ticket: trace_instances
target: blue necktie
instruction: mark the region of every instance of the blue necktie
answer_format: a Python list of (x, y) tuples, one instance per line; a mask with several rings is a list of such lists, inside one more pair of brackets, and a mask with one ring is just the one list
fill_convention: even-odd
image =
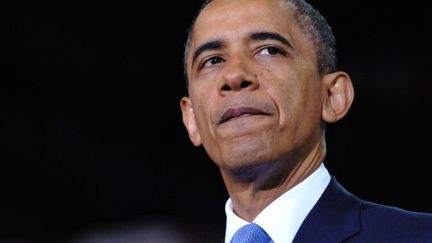
[(234, 235), (232, 239), (231, 243), (267, 243), (272, 242), (271, 239), (267, 233), (261, 227), (254, 223), (250, 223), (240, 228)]

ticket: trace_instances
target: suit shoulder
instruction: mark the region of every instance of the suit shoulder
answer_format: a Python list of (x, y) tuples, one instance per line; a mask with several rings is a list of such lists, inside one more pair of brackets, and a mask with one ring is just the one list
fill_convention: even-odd
[(404, 209), (392, 206), (379, 204), (367, 201), (362, 201), (361, 208), (362, 214), (366, 217), (376, 217), (376, 219), (386, 219), (390, 218), (411, 221), (420, 221), (426, 223), (430, 223), (432, 226), (432, 213), (421, 212), (411, 211)]
[(391, 206), (378, 204), (366, 201), (363, 201), (361, 208), (361, 221), (363, 230), (379, 235), (385, 232), (393, 234), (403, 238), (411, 239), (413, 235), (417, 235), (423, 239), (428, 239), (428, 242), (432, 242), (432, 214), (428, 213), (411, 211)]

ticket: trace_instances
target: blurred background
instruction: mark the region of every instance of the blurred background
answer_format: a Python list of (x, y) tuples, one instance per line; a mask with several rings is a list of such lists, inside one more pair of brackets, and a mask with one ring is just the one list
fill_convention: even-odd
[[(179, 100), (185, 93), (182, 66), (183, 45), (187, 29), (201, 1), (174, 2), (138, 1), (33, 1), (19, 0), (0, 4), (1, 23), (0, 136), (0, 242), (158, 242), (222, 242), (225, 224), (224, 204), (228, 197), (216, 166), (210, 161), (201, 148), (196, 148), (190, 143), (181, 119)], [(351, 111), (345, 119), (329, 126), (327, 133), (328, 153), (326, 164), (330, 171), (348, 189), (364, 199), (414, 210), (432, 212), (432, 200), (430, 196), (431, 106), (431, 42), (432, 22), (424, 6), (390, 1), (317, 1), (310, 1), (326, 16), (336, 35), (340, 67), (351, 75), (356, 89), (356, 97)]]

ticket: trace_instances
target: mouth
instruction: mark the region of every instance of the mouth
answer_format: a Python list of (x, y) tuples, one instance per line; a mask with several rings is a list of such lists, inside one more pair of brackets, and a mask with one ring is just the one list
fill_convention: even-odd
[(255, 108), (247, 107), (240, 107), (236, 108), (230, 108), (225, 111), (222, 116), (218, 124), (222, 124), (226, 122), (241, 118), (258, 115), (269, 115), (269, 114), (265, 112)]

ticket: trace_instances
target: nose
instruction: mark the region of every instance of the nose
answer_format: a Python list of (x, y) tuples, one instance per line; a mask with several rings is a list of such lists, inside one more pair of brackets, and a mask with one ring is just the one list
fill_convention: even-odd
[(253, 64), (250, 60), (247, 60), (247, 57), (235, 57), (237, 58), (232, 58), (227, 61), (224, 68), (222, 79), (219, 89), (222, 95), (226, 94), (227, 92), (236, 91), (247, 90), (251, 91), (257, 89), (259, 85), (256, 75), (255, 76), (256, 71)]

